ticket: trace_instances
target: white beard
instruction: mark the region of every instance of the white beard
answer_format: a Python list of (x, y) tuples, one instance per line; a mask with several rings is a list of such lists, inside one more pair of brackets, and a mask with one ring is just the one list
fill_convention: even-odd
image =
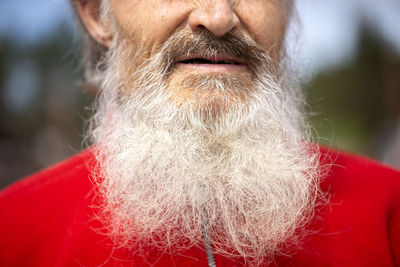
[[(137, 56), (121, 41), (108, 58), (108, 67), (104, 77), (103, 89), (90, 133), (96, 148), (95, 154), (99, 164), (93, 173), (101, 179), (95, 180), (104, 200), (102, 217), (110, 235), (117, 245), (135, 250), (142, 246), (156, 246), (166, 251), (179, 252), (194, 246), (203, 247), (203, 234), (205, 226), (210, 236), (214, 253), (235, 257), (243, 257), (253, 264), (271, 261), (274, 255), (287, 252), (288, 246), (299, 244), (300, 237), (304, 234), (302, 230), (312, 216), (318, 193), (318, 152), (309, 145), (303, 133), (305, 126), (304, 119), (298, 107), (301, 101), (298, 87), (289, 86), (280, 75), (269, 74), (265, 66), (258, 70), (252, 88), (236, 88), (221, 76), (211, 77), (198, 86), (223, 92), (225, 102), (217, 107), (171, 101), (168, 80), (164, 77), (162, 65), (163, 51), (158, 52), (152, 59), (128, 75), (132, 80), (126, 79), (129, 66)], [(228, 93), (240, 89), (247, 90), (243, 101), (229, 99)]]

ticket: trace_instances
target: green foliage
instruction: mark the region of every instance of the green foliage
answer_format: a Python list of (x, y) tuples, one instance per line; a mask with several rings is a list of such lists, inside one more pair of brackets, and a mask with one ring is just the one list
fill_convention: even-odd
[[(308, 100), (315, 115), (311, 119), (311, 123), (318, 132), (321, 142), (343, 149), (378, 157), (380, 136), (384, 122), (390, 118), (386, 111), (388, 109), (385, 97), (389, 90), (400, 90), (394, 86), (388, 85), (386, 72), (400, 66), (400, 60), (398, 56), (389, 52), (389, 48), (370, 31), (368, 27), (364, 27), (360, 37), (358, 53), (349, 64), (336, 69), (331, 69), (317, 75), (313, 81), (307, 86)], [(388, 65), (388, 60), (395, 63)], [(399, 98), (396, 105), (400, 105)]]

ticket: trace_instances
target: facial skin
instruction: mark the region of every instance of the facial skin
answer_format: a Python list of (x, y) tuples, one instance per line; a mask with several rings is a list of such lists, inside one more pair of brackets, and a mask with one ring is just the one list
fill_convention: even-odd
[[(141, 48), (142, 54), (141, 62), (154, 56), (162, 44), (173, 34), (179, 32), (185, 32), (195, 35), (205, 31), (218, 38), (222, 38), (229, 33), (234, 33), (239, 36), (247, 38), (265, 50), (271, 59), (278, 62), (280, 58), (290, 10), (290, 1), (271, 0), (139, 0), (109, 0), (111, 13), (119, 35), (119, 39)], [(183, 81), (191, 75), (201, 79), (207, 76), (237, 76), (243, 80), (250, 79), (252, 72), (245, 58), (237, 57), (221, 53), (214, 57), (202, 58), (208, 60), (216, 60), (220, 63), (224, 60), (233, 60), (236, 64), (197, 64), (193, 62), (189, 64), (182, 64), (184, 60), (189, 60), (195, 56), (184, 57), (184, 55), (175, 59), (174, 70), (169, 78), (171, 98), (178, 101), (187, 101), (196, 93), (198, 103), (203, 99), (209, 99), (217, 95), (218, 91), (210, 91), (200, 94), (182, 86)], [(100, 1), (77, 1), (78, 9), (84, 23), (94, 39), (103, 45), (110, 48), (112, 44), (112, 40), (116, 30), (106, 23), (94, 23), (98, 18), (95, 11), (99, 9)]]
[[(270, 56), (275, 59), (279, 58), (280, 53), (287, 23), (288, 11), (288, 1), (272, 0), (145, 0), (111, 0), (110, 3), (117, 23), (125, 33), (144, 45), (146, 51), (149, 51), (150, 57), (157, 49), (174, 31), (187, 30), (195, 33), (205, 28), (216, 36), (220, 37), (231, 31), (238, 32), (252, 39), (270, 53)], [(210, 72), (215, 71), (211, 67)]]

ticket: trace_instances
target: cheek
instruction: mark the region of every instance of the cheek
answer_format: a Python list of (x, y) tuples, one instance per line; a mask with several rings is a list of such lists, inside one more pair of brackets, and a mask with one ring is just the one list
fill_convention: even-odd
[(284, 1), (273, 0), (269, 1), (265, 0), (242, 0), (241, 8), (238, 12), (241, 16), (242, 26), (247, 33), (256, 43), (260, 45), (275, 58), (279, 56), (286, 30), (287, 22), (287, 7)]
[(176, 30), (182, 25), (189, 8), (181, 1), (149, 0), (113, 0), (113, 12), (118, 26), (125, 36), (144, 46), (145, 50), (152, 53)]

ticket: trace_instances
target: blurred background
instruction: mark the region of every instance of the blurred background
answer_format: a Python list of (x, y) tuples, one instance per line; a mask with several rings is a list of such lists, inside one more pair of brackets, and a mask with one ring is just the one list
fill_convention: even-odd
[[(302, 27), (293, 31), (289, 38), (296, 66), (301, 73), (305, 91), (309, 104), (310, 120), (315, 132), (315, 141), (370, 157), (400, 169), (400, 0), (336, 0), (332, 1), (298, 0), (297, 5)], [(82, 69), (80, 65), (80, 53), (81, 41), (67, 0), (0, 0), (0, 189), (20, 178), (61, 160), (81, 150), (85, 122), (91, 115), (90, 105), (94, 97), (82, 90), (79, 84), (82, 79)]]

